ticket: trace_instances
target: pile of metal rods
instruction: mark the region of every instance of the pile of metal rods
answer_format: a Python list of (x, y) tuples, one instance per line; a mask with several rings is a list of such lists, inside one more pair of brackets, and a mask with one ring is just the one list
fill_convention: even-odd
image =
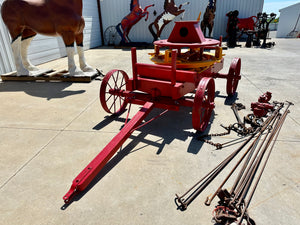
[[(187, 209), (188, 205), (204, 190), (225, 167), (232, 161), (251, 140), (253, 140), (250, 145), (238, 161), (225, 179), (211, 197), (207, 197), (205, 204), (210, 205), (213, 199), (218, 196), (220, 200), (214, 211), (214, 219), (217, 223), (227, 225), (235, 222), (236, 224), (240, 225), (244, 219), (246, 220), (248, 225), (254, 225), (255, 223), (249, 216), (247, 210), (269, 158), (279, 134), (279, 132), (284, 122), (289, 111), (288, 109), (292, 103), (288, 102), (283, 114), (279, 113), (284, 107), (284, 103), (275, 102), (275, 110), (269, 115), (261, 127), (258, 127), (243, 143), (239, 148), (232, 153), (223, 161), (181, 196), (176, 195), (175, 201), (179, 209), (183, 210)], [(222, 188), (238, 167), (240, 170), (230, 191), (230, 192)], [(241, 168), (239, 167), (242, 162)]]

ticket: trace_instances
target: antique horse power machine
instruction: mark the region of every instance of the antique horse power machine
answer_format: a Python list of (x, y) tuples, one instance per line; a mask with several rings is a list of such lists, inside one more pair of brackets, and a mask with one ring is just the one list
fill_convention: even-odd
[[(240, 71), (242, 61), (238, 58), (233, 59), (228, 74), (224, 74), (218, 73), (223, 67), (223, 57), (221, 44), (222, 40), (206, 39), (201, 31), (199, 21), (186, 21), (176, 22), (174, 29), (167, 40), (159, 40), (154, 42), (155, 50), (151, 55), (151, 60), (156, 64), (151, 64), (137, 63), (136, 49), (132, 48), (131, 52), (132, 58), (133, 75), (131, 79), (123, 70), (113, 70), (107, 73), (102, 81), (100, 89), (100, 102), (105, 111), (117, 115), (123, 112), (128, 104), (133, 104), (144, 105), (137, 113), (90, 163), (86, 167), (74, 180), (70, 189), (63, 198), (65, 203), (69, 203), (72, 197), (79, 192), (84, 190), (121, 146), (132, 132), (151, 121), (152, 119), (140, 125), (144, 119), (154, 107), (165, 109), (165, 111), (153, 119), (163, 114), (169, 110), (179, 111), (180, 106), (187, 106), (192, 107), (192, 124), (194, 128), (199, 131), (204, 131), (208, 124), (214, 107), (215, 87), (214, 78), (223, 78), (227, 79), (227, 85), (226, 89), (228, 95), (233, 95), (236, 91), (238, 83), (241, 78)], [(160, 52), (160, 48), (166, 48), (165, 52)]]

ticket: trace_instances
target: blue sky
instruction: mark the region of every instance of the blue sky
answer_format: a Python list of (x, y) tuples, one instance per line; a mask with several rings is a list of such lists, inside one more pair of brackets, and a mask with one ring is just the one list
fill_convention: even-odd
[(279, 9), (281, 9), (300, 2), (299, 0), (264, 0), (264, 5), (263, 12), (265, 12), (269, 13), (273, 12), (277, 14), (277, 16), (280, 16)]

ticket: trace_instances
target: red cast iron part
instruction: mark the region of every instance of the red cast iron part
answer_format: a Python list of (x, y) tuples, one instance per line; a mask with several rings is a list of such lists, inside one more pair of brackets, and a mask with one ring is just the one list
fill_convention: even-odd
[(253, 112), (253, 114), (257, 117), (262, 117), (266, 116), (269, 111), (273, 111), (275, 106), (269, 103), (267, 103), (271, 100), (272, 94), (271, 92), (266, 92), (258, 98), (258, 102), (254, 103), (251, 103), (251, 108)]
[(271, 92), (267, 92), (265, 93), (258, 98), (258, 102), (264, 103), (268, 103), (270, 100), (272, 96), (272, 93)]

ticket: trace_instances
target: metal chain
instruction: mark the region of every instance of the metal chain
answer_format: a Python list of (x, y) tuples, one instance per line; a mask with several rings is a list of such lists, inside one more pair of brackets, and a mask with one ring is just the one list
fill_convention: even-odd
[(205, 139), (203, 139), (207, 137), (222, 136), (229, 135), (232, 129), (231, 130), (231, 126), (230, 124), (228, 128), (227, 128), (223, 126), (227, 131), (222, 133), (208, 134), (200, 136), (197, 139), (200, 141), (202, 141), (215, 147), (217, 148), (215, 149), (220, 149), (224, 146), (220, 143), (215, 143), (212, 141)]

